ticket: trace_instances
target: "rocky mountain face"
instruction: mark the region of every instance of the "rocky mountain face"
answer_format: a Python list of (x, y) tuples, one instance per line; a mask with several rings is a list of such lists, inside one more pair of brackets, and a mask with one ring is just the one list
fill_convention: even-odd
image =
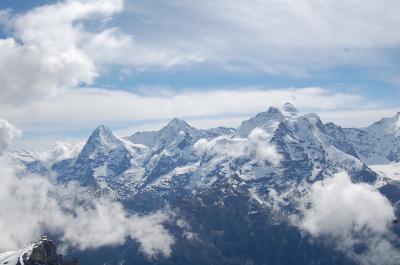
[(354, 146), (359, 156), (368, 164), (375, 164), (393, 162), (400, 162), (400, 112), (393, 117), (384, 118), (373, 124), (365, 128), (352, 128), (344, 129), (347, 135), (350, 143)]
[(23, 249), (15, 251), (9, 251), (4, 253), (0, 253), (0, 264), (17, 265), (79, 265), (77, 258), (72, 258), (68, 260), (63, 260), (63, 256), (57, 253), (56, 247), (53, 242), (45, 237), (44, 236), (41, 240), (33, 243), (29, 246)]
[[(44, 174), (53, 173), (61, 184), (76, 181), (101, 195), (113, 196), (134, 212), (145, 212), (168, 208), (173, 210), (184, 222), (180, 225), (171, 225), (170, 229), (176, 239), (172, 256), (167, 259), (151, 260), (139, 255), (132, 255), (138, 247), (133, 241), (122, 246), (101, 250), (101, 254), (95, 251), (77, 253), (83, 264), (116, 264), (122, 261), (126, 264), (199, 264), (355, 264), (323, 240), (312, 240), (290, 224), (290, 216), (297, 211), (298, 207), (307, 203), (306, 195), (312, 184), (343, 170), (348, 172), (354, 182), (364, 182), (373, 185), (398, 207), (400, 200), (400, 180), (375, 168), (377, 162), (394, 163), (399, 161), (400, 140), (397, 127), (399, 114), (392, 118), (386, 118), (366, 128), (343, 128), (333, 123), (323, 123), (317, 114), (299, 114), (294, 106), (288, 103), (281, 107), (273, 107), (246, 120), (236, 129), (222, 127), (206, 130), (197, 129), (182, 120), (174, 119), (159, 131), (139, 132), (124, 138), (119, 137), (103, 125), (95, 129), (80, 152), (65, 159), (56, 159), (53, 163), (35, 158), (29, 153), (13, 153), (14, 160), (24, 164), (30, 171)], [(280, 195), (281, 210), (277, 212), (273, 198), (276, 193)]]

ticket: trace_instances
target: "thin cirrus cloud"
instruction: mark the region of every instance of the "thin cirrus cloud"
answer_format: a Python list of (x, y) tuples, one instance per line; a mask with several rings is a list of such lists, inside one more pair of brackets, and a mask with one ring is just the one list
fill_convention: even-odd
[(173, 47), (189, 53), (194, 51), (207, 61), (215, 63), (228, 70), (257, 71), (275, 75), (283, 75), (306, 76), (315, 69), (322, 69), (345, 64), (365, 65), (384, 64), (389, 62), (390, 58), (384, 50), (398, 46), (400, 35), (397, 29), (400, 25), (400, 20), (396, 12), (400, 4), (396, 0), (373, 1), (366, 3), (360, 0), (340, 1), (314, 1), (310, 0), (292, 1), (288, 0), (280, 1), (225, 1), (203, 1), (194, 3), (190, 1), (135, 1), (126, 4), (126, 11), (135, 16), (141, 17), (136, 26), (129, 30), (144, 42), (157, 41), (167, 47)]

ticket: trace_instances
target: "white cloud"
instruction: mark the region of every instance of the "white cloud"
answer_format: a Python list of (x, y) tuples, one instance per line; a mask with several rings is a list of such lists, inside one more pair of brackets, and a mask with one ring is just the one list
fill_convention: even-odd
[(19, 103), (47, 97), (71, 87), (92, 83), (102, 70), (112, 65), (123, 65), (134, 71), (152, 68), (165, 68), (204, 61), (234, 70), (239, 68), (246, 71), (263, 71), (271, 73), (290, 73), (303, 76), (309, 69), (319, 69), (342, 63), (372, 63), (382, 62), (382, 48), (396, 46), (400, 38), (395, 26), (400, 24), (395, 7), (398, 3), (392, 0), (376, 1), (367, 5), (358, 0), (344, 1), (326, 1), (320, 4), (310, 0), (294, 1), (260, 1), (256, 0), (239, 2), (219, 1), (191, 4), (181, 1), (161, 3), (149, 1), (130, 2), (126, 3), (128, 11), (135, 17), (131, 28), (122, 29), (115, 26), (106, 27), (109, 20), (124, 10), (123, 0), (72, 0), (38, 7), (21, 14), (14, 14), (8, 10), (1, 10), (0, 21), (6, 24), (12, 34), (9, 38), (0, 39), (0, 52), (4, 55), (0, 59), (1, 81), (0, 99), (2, 103)]
[[(391, 237), (390, 226), (395, 218), (394, 209), (388, 200), (371, 186), (364, 183), (352, 183), (348, 173), (342, 172), (334, 175), (333, 177), (314, 183), (311, 189), (310, 199), (311, 207), (302, 210), (304, 215), (298, 224), (303, 229), (314, 236), (328, 236), (336, 241), (336, 247), (349, 255), (364, 264), (396, 264), (400, 257), (400, 251), (394, 247), (391, 242)], [(362, 253), (356, 254), (354, 250), (357, 244), (364, 244), (367, 249)]]
[(282, 160), (282, 156), (278, 153), (274, 145), (270, 143), (272, 136), (263, 130), (259, 128), (255, 128), (248, 136), (249, 142), (251, 149), (255, 151), (256, 157), (261, 164), (266, 162), (270, 163), (275, 167), (279, 165), (281, 160)]
[(317, 182), (313, 185), (311, 195), (312, 207), (306, 211), (302, 223), (302, 227), (311, 233), (316, 235), (323, 234), (333, 234), (348, 233), (348, 231), (354, 229), (359, 232), (366, 228), (370, 229), (375, 232), (383, 232), (387, 230), (389, 224), (395, 219), (394, 210), (387, 199), (368, 184), (355, 184), (351, 182), (350, 178), (346, 173), (342, 172), (335, 175), (331, 178), (329, 178), (322, 182)]
[[(171, 249), (174, 239), (162, 225), (168, 218), (167, 214), (160, 212), (142, 216), (126, 212), (121, 204), (108, 198), (100, 198), (96, 197), (83, 188), (73, 184), (62, 186), (54, 184), (47, 178), (34, 175), (23, 175), (19, 169), (12, 168), (10, 162), (4, 157), (0, 157), (0, 184), (1, 188), (0, 203), (0, 252), (24, 247), (32, 241), (37, 240), (42, 233), (50, 232), (59, 236), (60, 240), (67, 246), (72, 246), (82, 249), (96, 248), (102, 246), (123, 244), (128, 237), (138, 241), (143, 252), (152, 257), (162, 254), (167, 256), (171, 254)], [(6, 125), (1, 128), (0, 140), (3, 150), (10, 142), (10, 135), (15, 135), (15, 129), (6, 122), (1, 122)]]
[[(173, 47), (189, 53), (195, 51), (211, 63), (216, 63), (230, 70), (259, 71), (274, 74), (289, 74), (297, 76), (307, 75), (309, 70), (325, 68), (341, 64), (379, 64), (390, 58), (384, 56), (382, 49), (396, 47), (399, 43), (400, 35), (397, 29), (400, 25), (400, 20), (396, 11), (400, 6), (399, 2), (395, 0), (371, 1), (367, 4), (360, 0), (337, 1), (333, 0), (322, 1), (304, 0), (295, 1), (287, 0), (279, 1), (269, 0), (231, 1), (222, 0), (218, 1), (202, 1), (196, 4), (184, 1), (163, 2), (155, 1), (137, 1), (127, 3), (127, 9), (134, 15), (142, 18), (131, 31), (143, 42), (150, 40), (163, 43), (164, 47)], [(140, 30), (146, 27), (146, 31)]]
[(3, 74), (0, 78), (2, 85), (0, 99), (3, 103), (12, 104), (32, 101), (47, 97), (61, 90), (84, 83), (91, 83), (97, 75), (94, 62), (77, 46), (85, 33), (77, 23), (94, 15), (102, 17), (109, 15), (119, 9), (113, 4), (119, 4), (110, 0), (100, 2), (90, 1), (85, 3), (77, 1), (73, 1), (40, 7), (21, 15), (11, 16), (7, 26), (13, 30), (15, 38), (0, 39), (0, 53), (4, 55), (0, 60), (0, 68)]
[[(38, 7), (21, 14), (13, 14), (9, 11), (0, 11), (0, 22), (5, 23), (12, 33), (12, 37), (0, 40), (0, 69), (2, 73), (0, 80), (2, 87), (0, 91), (0, 101), (4, 104), (17, 104), (29, 102), (52, 96), (58, 92), (85, 84), (91, 84), (99, 74), (101, 70), (109, 65), (129, 65), (136, 69), (141, 69), (151, 67), (169, 67), (176, 64), (182, 64), (188, 61), (200, 59), (192, 56), (185, 57), (171, 49), (155, 49), (148, 45), (143, 45), (134, 41), (133, 36), (126, 35), (117, 27), (107, 28), (107, 21), (123, 10), (123, 0), (71, 0)], [(94, 21), (90, 26), (86, 25)]]
[(199, 139), (193, 146), (194, 150), (201, 156), (202, 155), (207, 151), (211, 149), (214, 143), (212, 142), (214, 141), (209, 141), (206, 139)]
[(255, 128), (249, 135), (248, 138), (227, 138), (223, 136), (208, 141), (207, 139), (201, 139), (196, 142), (193, 147), (198, 154), (200, 156), (207, 152), (219, 155), (221, 154), (226, 157), (236, 157), (253, 155), (257, 162), (261, 164), (268, 163), (276, 167), (280, 164), (282, 157), (277, 151), (275, 146), (271, 142), (271, 136), (263, 130), (259, 128)]
[[(359, 95), (352, 93), (339, 93), (317, 87), (305, 88), (265, 89), (254, 87), (245, 89), (220, 89), (200, 91), (186, 90), (178, 93), (169, 90), (161, 95), (145, 95), (122, 90), (92, 89), (80, 89), (66, 90), (59, 93), (51, 99), (41, 101), (34, 105), (24, 105), (12, 107), (0, 104), (0, 111), (5, 118), (12, 121), (35, 137), (35, 141), (49, 147), (56, 141), (82, 141), (98, 124), (105, 124), (112, 128), (117, 128), (125, 135), (140, 130), (158, 130), (174, 117), (179, 117), (187, 121), (194, 126), (200, 128), (208, 128), (217, 126), (238, 127), (242, 121), (260, 112), (265, 111), (271, 106), (280, 106), (286, 102), (290, 101), (303, 113), (310, 111), (320, 113), (325, 122), (332, 121), (340, 125), (351, 126), (366, 126), (384, 116), (391, 116), (399, 110), (381, 108)], [(20, 143), (28, 147), (35, 143), (30, 143), (28, 138), (23, 138)], [(78, 135), (78, 139), (70, 139), (72, 134)], [(79, 136), (73, 128), (79, 128)], [(120, 128), (131, 128), (125, 131)]]
[(194, 54), (182, 54), (178, 51), (172, 48), (157, 47), (152, 43), (144, 44), (139, 42), (132, 36), (125, 34), (118, 28), (111, 28), (90, 36), (84, 45), (84, 49), (86, 52), (93, 60), (101, 65), (115, 65), (128, 66), (137, 71), (141, 71), (151, 69), (162, 69), (164, 70), (174, 66), (204, 61), (204, 59)]
[(48, 162), (49, 164), (53, 164), (56, 162), (67, 159), (77, 156), (82, 149), (85, 143), (86, 142), (80, 142), (73, 146), (71, 144), (62, 142), (57, 142), (52, 144), (54, 145), (49, 149), (45, 151), (37, 153), (40, 160)]
[(12, 142), (21, 136), (21, 132), (14, 126), (11, 124), (6, 120), (0, 119), (0, 156)]
[[(54, 124), (60, 124), (72, 123), (77, 124), (117, 122), (124, 121), (139, 121), (169, 119), (176, 117), (184, 117), (189, 119), (216, 116), (250, 116), (262, 111), (266, 111), (269, 106), (279, 106), (290, 100), (300, 109), (319, 109), (332, 110), (362, 103), (368, 106), (360, 95), (348, 93), (334, 93), (322, 88), (312, 87), (311, 88), (285, 89), (272, 89), (266, 90), (259, 88), (253, 88), (237, 90), (230, 90), (186, 91), (178, 93), (172, 92), (165, 95), (141, 95), (121, 90), (87, 89), (71, 90), (62, 92), (50, 100), (41, 101), (33, 107), (25, 106), (18, 108), (10, 108), (0, 105), (0, 109), (6, 118), (18, 124), (29, 123)], [(61, 121), (59, 117), (64, 117)]]
[[(0, 109), (2, 116), (27, 129), (30, 133), (38, 129), (51, 133), (58, 129), (51, 137), (61, 140), (60, 131), (78, 126), (87, 130), (101, 123), (111, 123), (120, 128), (134, 121), (143, 124), (172, 118), (178, 116), (204, 128), (217, 125), (238, 126), (241, 119), (262, 111), (271, 105), (280, 105), (289, 100), (302, 110), (315, 109), (334, 110), (324, 115), (341, 124), (364, 125), (373, 121), (371, 116), (358, 112), (355, 120), (352, 112), (336, 114), (336, 110), (344, 107), (365, 105), (362, 97), (351, 93), (333, 93), (320, 88), (290, 89), (280, 89), (245, 88), (241, 90), (219, 89), (204, 91), (185, 91), (178, 94), (169, 91), (162, 95), (141, 95), (118, 90), (86, 89), (69, 89), (86, 84), (90, 84), (104, 71), (115, 64), (125, 66), (131, 71), (170, 67), (204, 60), (231, 68), (248, 68), (254, 70), (303, 72), (303, 66), (308, 67), (303, 59), (324, 58), (323, 67), (337, 61), (337, 52), (342, 53), (342, 47), (357, 47), (350, 55), (369, 62), (369, 57), (354, 55), (361, 51), (394, 45), (397, 33), (392, 34), (390, 25), (396, 25), (398, 18), (392, 13), (396, 4), (388, 0), (378, 2), (365, 6), (357, 0), (321, 3), (305, 0), (296, 2), (286, 1), (217, 2), (204, 2), (195, 5), (182, 2), (157, 3), (146, 1), (125, 3), (129, 12), (133, 12), (136, 18), (131, 29), (123, 29), (108, 22), (126, 9), (122, 0), (71, 0), (39, 7), (20, 14), (7, 10), (0, 11), (0, 22), (5, 23), (12, 35), (5, 39), (0, 39), (0, 68), (1, 72)], [(378, 18), (383, 18), (376, 22), (368, 18), (376, 14)], [(22, 103), (39, 101), (36, 105), (26, 105)], [(352, 26), (343, 26), (344, 21), (349, 21)], [(359, 30), (368, 24), (369, 31)], [(162, 17), (169, 13), (182, 15)], [(324, 47), (324, 53), (319, 55), (320, 47)], [(291, 26), (295, 21), (298, 29)], [(312, 55), (306, 54), (309, 48)], [(21, 104), (14, 107), (8, 104)], [(221, 12), (222, 8), (230, 12)]]

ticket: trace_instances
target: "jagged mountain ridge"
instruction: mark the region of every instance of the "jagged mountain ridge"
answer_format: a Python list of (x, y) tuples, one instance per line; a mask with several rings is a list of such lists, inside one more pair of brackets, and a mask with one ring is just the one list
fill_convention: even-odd
[[(300, 115), (292, 104), (286, 103), (282, 108), (273, 107), (243, 122), (236, 130), (222, 127), (206, 130), (196, 129), (184, 121), (175, 118), (159, 131), (137, 133), (124, 138), (118, 137), (109, 129), (102, 125), (95, 129), (80, 152), (74, 157), (55, 162), (48, 169), (56, 172), (59, 182), (65, 183), (73, 180), (102, 192), (111, 193), (121, 198), (132, 197), (143, 191), (157, 193), (157, 188), (164, 193), (173, 192), (177, 189), (186, 190), (206, 188), (216, 181), (238, 181), (248, 184), (257, 179), (261, 179), (269, 183), (280, 183), (284, 185), (288, 182), (314, 182), (340, 170), (348, 170), (354, 180), (374, 182), (377, 176), (361, 159), (355, 143), (348, 139), (352, 129), (344, 129), (330, 122), (324, 124), (316, 114)], [(260, 128), (271, 135), (271, 141), (283, 158), (279, 166), (275, 168), (267, 165), (259, 165), (255, 159), (254, 153), (250, 152), (236, 156), (224, 154), (209, 150), (200, 155), (194, 148), (195, 143), (202, 139), (213, 142), (215, 149), (239, 148), (238, 139), (246, 139), (255, 128)], [(46, 167), (40, 164), (35, 166), (41, 169), (41, 173), (46, 172)]]
[[(326, 177), (341, 168), (350, 172), (355, 179), (373, 182), (377, 176), (359, 159), (342, 128), (331, 123), (324, 124), (316, 114), (299, 115), (293, 105), (285, 104), (281, 109), (274, 107), (243, 122), (239, 128), (235, 130), (224, 128), (201, 130), (192, 127), (184, 121), (175, 118), (158, 132), (137, 133), (123, 139), (116, 136), (102, 125), (94, 131), (78, 156), (73, 159), (56, 163), (52, 169), (58, 172), (61, 183), (75, 179), (85, 185), (91, 185), (101, 189), (108, 189), (123, 197), (132, 196), (144, 190), (148, 192), (158, 188), (164, 191), (189, 188), (203, 188), (212, 184), (218, 175), (223, 176), (220, 181), (225, 181), (237, 178), (245, 182), (254, 179), (285, 182), (278, 176), (286, 176), (290, 181), (294, 179), (312, 181)], [(222, 148), (236, 148), (237, 139), (246, 139), (251, 131), (260, 127), (272, 136), (271, 140), (283, 158), (280, 166), (275, 170), (271, 167), (258, 165), (254, 159), (254, 154), (250, 153), (234, 157), (209, 151), (200, 156), (194, 149), (195, 143), (201, 139), (213, 141)], [(225, 172), (228, 167), (230, 173)]]

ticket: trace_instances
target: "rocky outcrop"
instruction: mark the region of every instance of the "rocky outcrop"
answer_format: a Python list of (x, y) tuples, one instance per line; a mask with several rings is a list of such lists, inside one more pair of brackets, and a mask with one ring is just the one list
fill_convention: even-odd
[(79, 265), (77, 258), (72, 258), (64, 261), (62, 255), (57, 253), (56, 245), (51, 240), (46, 237), (42, 237), (40, 241), (35, 242), (31, 245), (24, 249), (16, 251), (12, 251), (0, 254), (0, 264), (15, 265)]

